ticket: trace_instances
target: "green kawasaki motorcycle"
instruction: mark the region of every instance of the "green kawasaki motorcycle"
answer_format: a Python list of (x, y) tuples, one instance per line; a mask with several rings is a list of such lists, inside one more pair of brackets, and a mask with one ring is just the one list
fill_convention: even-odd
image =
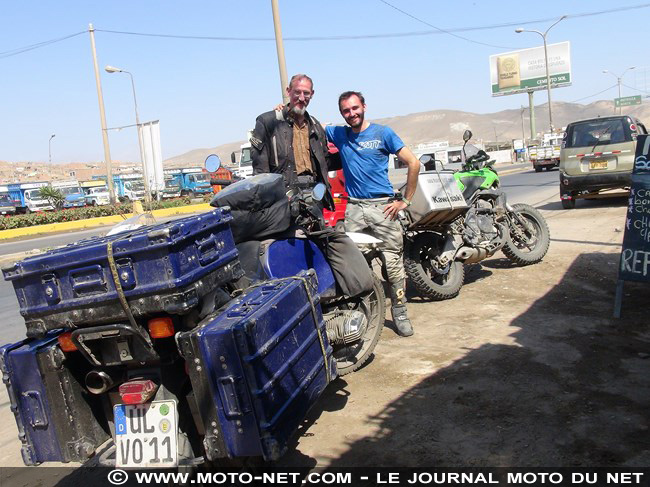
[[(508, 205), (505, 193), (499, 189), (499, 177), (486, 153), (467, 143), (473, 134), (468, 130), (463, 134), (463, 169), (459, 172), (427, 170), (420, 172), (417, 190), (410, 206), (404, 210), (401, 220), (404, 229), (405, 247), (405, 269), (409, 279), (422, 295), (435, 300), (448, 299), (457, 296), (464, 280), (464, 264), (476, 263), (493, 255), (500, 250), (513, 262), (519, 265), (527, 265), (540, 262), (547, 252), (550, 240), (549, 228), (544, 218), (538, 210), (527, 204)], [(428, 170), (435, 161), (429, 156), (422, 156), (421, 161)]]

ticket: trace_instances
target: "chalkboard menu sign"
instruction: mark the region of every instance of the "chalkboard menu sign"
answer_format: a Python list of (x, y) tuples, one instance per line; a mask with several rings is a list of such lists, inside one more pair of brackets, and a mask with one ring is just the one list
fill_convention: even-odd
[(619, 280), (617, 285), (615, 309), (614, 315), (619, 318), (623, 288), (623, 281), (645, 281), (650, 282), (650, 135), (638, 135), (634, 165), (631, 180), (631, 186), (625, 222), (625, 230), (619, 268)]

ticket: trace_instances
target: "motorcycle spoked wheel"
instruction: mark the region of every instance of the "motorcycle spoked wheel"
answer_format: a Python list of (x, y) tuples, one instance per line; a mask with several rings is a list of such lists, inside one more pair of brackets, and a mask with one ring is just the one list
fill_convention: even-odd
[(382, 283), (377, 276), (373, 275), (373, 289), (370, 294), (352, 305), (348, 305), (347, 308), (362, 311), (368, 320), (368, 326), (365, 334), (362, 339), (355, 342), (349, 345), (335, 346), (333, 354), (337, 364), (338, 375), (343, 376), (359, 369), (369, 360), (377, 344), (384, 326), (386, 309), (385, 308), (385, 295)]
[(405, 270), (408, 277), (417, 290), (425, 297), (436, 301), (450, 299), (458, 295), (463, 284), (465, 271), (463, 263), (459, 261), (452, 262), (444, 272), (440, 272), (431, 262), (434, 257), (440, 253), (443, 244), (442, 237), (430, 232), (425, 232), (418, 235), (405, 248)]
[[(540, 262), (546, 254), (548, 250), (550, 242), (550, 232), (547, 224), (544, 218), (538, 210), (527, 204), (514, 204), (513, 209), (520, 217), (525, 218), (531, 227), (532, 231), (525, 229), (517, 219), (512, 216), (509, 217), (509, 221), (510, 231), (505, 244), (502, 250), (508, 259), (519, 265), (528, 265)], [(516, 226), (517, 232), (513, 232), (513, 226)]]

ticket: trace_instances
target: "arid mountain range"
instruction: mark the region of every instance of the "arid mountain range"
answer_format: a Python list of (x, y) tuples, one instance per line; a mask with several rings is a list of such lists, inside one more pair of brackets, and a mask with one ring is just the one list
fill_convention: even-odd
[[(482, 140), (486, 142), (510, 142), (514, 139), (522, 139), (522, 111), (517, 109), (485, 114), (480, 114), (450, 110), (436, 110), (373, 120), (373, 122), (385, 124), (393, 128), (406, 144), (412, 146), (422, 143), (438, 141), (447, 141), (452, 145), (462, 143), (462, 134), (466, 128), (472, 129), (474, 140)], [(587, 105), (562, 102), (553, 102), (553, 119), (555, 127), (564, 127), (572, 121), (616, 114), (612, 101), (598, 101)], [(198, 149), (165, 160), (165, 166), (178, 166), (201, 165), (209, 153), (216, 153), (225, 164), (230, 164), (230, 153), (238, 150), (244, 139), (212, 148)], [(650, 102), (640, 105), (623, 108), (623, 113), (637, 117), (650, 127)], [(538, 133), (548, 131), (549, 123), (547, 103), (535, 107), (536, 129)], [(530, 139), (530, 129), (528, 107), (523, 110), (523, 123), (526, 139)]]
[[(474, 135), (473, 140), (478, 141), (503, 143), (522, 138), (522, 109), (513, 109), (494, 113), (482, 114), (450, 110), (436, 110), (373, 120), (392, 127), (408, 146), (414, 146), (421, 143), (447, 141), (453, 146), (462, 143), (462, 133), (467, 128), (471, 129)], [(19, 180), (63, 179), (74, 177), (81, 180), (104, 172), (103, 163), (94, 161), (51, 165), (45, 162), (15, 163), (0, 161), (0, 182)], [(564, 127), (571, 121), (615, 114), (612, 101), (598, 101), (587, 105), (561, 102), (553, 102), (553, 117), (555, 127)], [(202, 165), (209, 154), (216, 153), (225, 165), (230, 165), (232, 151), (237, 153), (244, 140), (240, 140), (210, 148), (199, 148), (164, 160), (164, 167), (185, 167)], [(650, 102), (640, 105), (623, 108), (623, 113), (633, 115), (645, 123), (646, 127), (650, 126)], [(538, 133), (548, 131), (548, 110), (546, 104), (535, 107), (536, 129)], [(528, 108), (523, 109), (523, 127), (526, 139), (530, 139), (530, 130)], [(136, 163), (121, 163), (114, 160), (114, 166), (135, 167)]]

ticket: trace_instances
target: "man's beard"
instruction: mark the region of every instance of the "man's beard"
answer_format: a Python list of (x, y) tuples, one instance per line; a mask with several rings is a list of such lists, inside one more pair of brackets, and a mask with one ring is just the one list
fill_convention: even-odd
[(291, 106), (290, 108), (290, 112), (295, 115), (303, 116), (304, 115), (306, 111), (306, 107), (300, 108), (296, 106)]

